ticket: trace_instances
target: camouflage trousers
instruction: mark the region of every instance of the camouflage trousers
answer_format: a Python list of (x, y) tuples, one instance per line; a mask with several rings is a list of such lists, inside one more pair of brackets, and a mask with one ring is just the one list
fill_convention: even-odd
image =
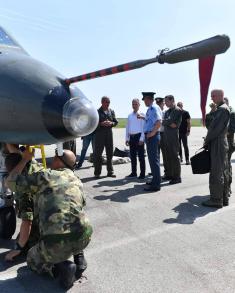
[(91, 238), (92, 230), (91, 226), (81, 235), (70, 234), (54, 235), (49, 235), (45, 237), (41, 240), (28, 251), (27, 259), (27, 263), (30, 268), (40, 274), (44, 272), (49, 273), (53, 277), (52, 270), (55, 264), (62, 262), (68, 259), (73, 255), (75, 255), (84, 250), (89, 243)]

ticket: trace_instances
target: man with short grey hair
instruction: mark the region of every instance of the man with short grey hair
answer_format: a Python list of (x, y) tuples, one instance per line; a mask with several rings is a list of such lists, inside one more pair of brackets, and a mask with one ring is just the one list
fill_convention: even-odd
[(204, 143), (204, 147), (209, 149), (210, 152), (211, 166), (209, 181), (210, 199), (202, 203), (202, 205), (210, 207), (221, 208), (224, 206), (228, 206), (229, 202), (229, 195), (228, 156), (228, 149), (227, 134), (230, 116), (229, 108), (224, 101), (224, 94), (223, 90), (219, 89), (214, 89), (211, 93), (211, 98), (213, 102), (217, 105), (217, 109), (214, 113), (214, 118), (210, 124)]

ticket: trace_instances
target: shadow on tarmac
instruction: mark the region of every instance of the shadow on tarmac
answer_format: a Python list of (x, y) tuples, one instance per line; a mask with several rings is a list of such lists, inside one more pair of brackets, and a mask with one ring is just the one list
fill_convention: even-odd
[[(21, 255), (16, 257), (13, 262), (7, 261), (5, 261), (5, 258), (6, 254), (10, 251), (5, 251), (7, 252), (0, 253), (0, 272), (1, 272), (5, 271), (14, 266), (25, 262), (26, 260), (26, 255)], [(1, 289), (0, 292), (2, 292)]]
[[(144, 188), (145, 185), (135, 185), (131, 187), (124, 190), (107, 190), (108, 191), (104, 190), (103, 192), (111, 192), (116, 191), (118, 192), (111, 194), (113, 195), (106, 196), (108, 195), (103, 195), (95, 196), (94, 199), (99, 201), (108, 200), (116, 202), (121, 202), (125, 203), (129, 202), (129, 198), (134, 196), (143, 194), (145, 193)], [(116, 185), (116, 186), (120, 186), (124, 184), (122, 183), (121, 185), (120, 183), (121, 180), (116, 180), (120, 182)], [(110, 182), (110, 186), (112, 186), (114, 181), (107, 181)], [(103, 181), (102, 183), (104, 183)], [(112, 182), (112, 185), (111, 184)], [(102, 185), (103, 187), (103, 184)]]
[(0, 280), (0, 292), (14, 292), (21, 293), (30, 292), (36, 293), (47, 292), (66, 292), (68, 291), (62, 289), (56, 281), (54, 280), (49, 276), (45, 274), (41, 275), (38, 275), (30, 270), (27, 266), (22, 266), (24, 267), (20, 267), (17, 271), (17, 277), (13, 278), (8, 278), (5, 280)]
[(197, 195), (187, 199), (188, 202), (181, 203), (172, 210), (174, 211), (178, 214), (176, 218), (171, 218), (163, 220), (164, 223), (171, 224), (177, 223), (180, 224), (193, 224), (196, 219), (200, 217), (202, 217), (208, 214), (208, 213), (217, 211), (217, 208), (213, 208), (205, 207), (201, 205), (201, 202), (209, 198), (207, 197), (209, 196), (201, 196)]
[(102, 181), (97, 182), (97, 184), (93, 186), (95, 188), (104, 187), (108, 186), (106, 187), (115, 187), (119, 186), (118, 187), (122, 186), (131, 182), (142, 182), (136, 178), (129, 179), (125, 178), (121, 178), (123, 179), (114, 180), (110, 180)]

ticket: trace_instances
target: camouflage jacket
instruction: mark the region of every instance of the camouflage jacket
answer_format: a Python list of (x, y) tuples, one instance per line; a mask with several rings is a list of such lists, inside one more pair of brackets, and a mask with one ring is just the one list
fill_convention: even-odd
[(38, 219), (40, 233), (41, 237), (48, 235), (59, 235), (69, 233), (83, 233), (85, 228), (89, 223), (83, 211), (83, 208), (85, 204), (85, 200), (83, 192), (83, 187), (81, 182), (71, 170), (67, 169), (54, 170), (46, 169), (45, 170), (25, 175), (19, 175), (16, 179), (16, 181), (9, 182), (9, 185), (12, 190), (22, 194), (27, 193), (33, 195), (34, 207), (34, 217)]
[[(34, 207), (33, 196), (32, 192), (28, 191), (26, 191), (20, 192), (18, 189), (15, 193), (14, 197), (16, 202), (16, 208), (18, 212), (18, 217), (22, 219), (23, 220), (33, 221), (34, 217), (34, 212), (33, 214)], [(39, 163), (34, 159), (31, 159), (33, 160), (29, 163), (28, 170), (23, 172), (22, 175), (28, 175), (32, 174), (36, 172), (43, 171), (44, 169), (43, 165)]]

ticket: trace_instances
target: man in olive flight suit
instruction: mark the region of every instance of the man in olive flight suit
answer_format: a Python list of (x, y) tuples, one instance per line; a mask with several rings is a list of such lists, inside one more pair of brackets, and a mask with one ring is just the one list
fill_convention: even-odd
[(232, 174), (232, 170), (231, 157), (233, 153), (235, 150), (234, 138), (235, 126), (235, 112), (233, 108), (229, 105), (229, 100), (225, 96), (224, 100), (228, 107), (229, 107), (230, 113), (230, 123), (229, 123), (227, 136), (228, 142), (228, 148), (229, 146), (228, 153), (229, 173), (229, 186), (230, 194), (231, 196), (231, 192)]
[(217, 109), (214, 113), (214, 118), (211, 122), (205, 139), (204, 146), (210, 150), (211, 166), (209, 181), (210, 199), (202, 203), (202, 205), (210, 207), (221, 208), (224, 206), (228, 206), (229, 202), (228, 200), (229, 194), (229, 179), (228, 152), (228, 147), (227, 134), (230, 117), (229, 107), (225, 104), (224, 99), (224, 94), (222, 89), (216, 89), (211, 91), (211, 95), (212, 101), (217, 105)]
[(164, 136), (166, 155), (166, 160), (167, 164), (166, 173), (162, 178), (164, 180), (170, 180), (169, 184), (176, 184), (181, 183), (181, 167), (179, 155), (179, 129), (181, 122), (182, 116), (182, 112), (175, 104), (174, 95), (167, 95), (165, 98), (165, 103), (168, 109), (165, 113), (164, 118), (162, 123), (164, 127)]

